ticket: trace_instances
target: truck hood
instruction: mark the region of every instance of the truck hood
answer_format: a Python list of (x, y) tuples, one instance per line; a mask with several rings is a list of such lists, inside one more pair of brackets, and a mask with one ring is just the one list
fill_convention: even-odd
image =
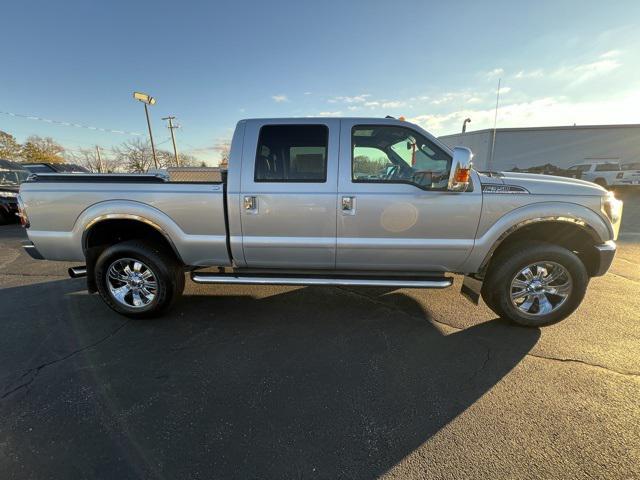
[(503, 185), (512, 185), (526, 188), (531, 194), (549, 194), (572, 195), (588, 195), (601, 196), (607, 193), (606, 189), (594, 183), (582, 180), (564, 177), (540, 174), (523, 173), (515, 172), (501, 172), (485, 178), (491, 178), (491, 181), (485, 182), (484, 176), (481, 176), (481, 183), (497, 183), (496, 180), (500, 180)]

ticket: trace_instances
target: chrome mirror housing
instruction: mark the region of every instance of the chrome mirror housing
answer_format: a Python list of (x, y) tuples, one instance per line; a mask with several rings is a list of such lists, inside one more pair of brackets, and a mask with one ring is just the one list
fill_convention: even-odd
[(470, 182), (470, 176), (471, 172), (473, 155), (470, 149), (458, 146), (453, 148), (453, 157), (448, 184), (448, 190), (451, 191), (461, 192), (466, 191)]

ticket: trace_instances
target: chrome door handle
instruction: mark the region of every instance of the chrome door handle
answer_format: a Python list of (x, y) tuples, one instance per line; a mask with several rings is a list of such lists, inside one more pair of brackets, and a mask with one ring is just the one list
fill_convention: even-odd
[(248, 212), (253, 213), (257, 212), (257, 201), (255, 196), (244, 196), (243, 202), (244, 206), (244, 210)]
[(341, 200), (341, 212), (346, 215), (355, 215), (356, 199), (352, 196), (343, 196)]

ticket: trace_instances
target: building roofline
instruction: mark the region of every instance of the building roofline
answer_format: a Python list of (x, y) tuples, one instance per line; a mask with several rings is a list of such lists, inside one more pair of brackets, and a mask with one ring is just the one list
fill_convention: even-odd
[[(610, 124), (608, 125), (575, 125), (555, 126), (533, 127), (496, 128), (496, 132), (507, 132), (530, 131), (568, 130), (606, 129), (619, 128), (640, 128), (640, 124)], [(493, 128), (471, 131), (467, 131), (464, 135), (468, 135), (487, 133), (493, 132)], [(463, 135), (461, 132), (456, 133), (439, 136), (439, 138), (453, 137)]]

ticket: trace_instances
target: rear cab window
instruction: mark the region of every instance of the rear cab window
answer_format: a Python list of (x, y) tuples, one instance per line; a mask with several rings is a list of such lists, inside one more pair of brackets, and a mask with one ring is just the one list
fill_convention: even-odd
[(254, 182), (301, 182), (324, 183), (327, 178), (327, 156), (329, 131), (327, 125), (265, 125), (260, 130), (255, 161)]

